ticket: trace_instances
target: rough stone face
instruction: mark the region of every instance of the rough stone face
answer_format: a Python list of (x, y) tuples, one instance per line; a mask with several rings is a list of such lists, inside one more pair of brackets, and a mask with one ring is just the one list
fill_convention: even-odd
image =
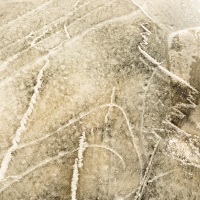
[(7, 200), (77, 200), (200, 200), (200, 117), (199, 96), (200, 88), (200, 17), (199, 10), (200, 2), (192, 0), (177, 1), (151, 0), (66, 0), (40, 0), (34, 1), (26, 0), (9, 0), (0, 2), (0, 143), (0, 200)]

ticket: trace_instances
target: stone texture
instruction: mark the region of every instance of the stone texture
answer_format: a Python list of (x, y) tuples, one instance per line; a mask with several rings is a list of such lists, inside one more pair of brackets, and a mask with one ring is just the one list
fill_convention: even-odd
[(200, 200), (200, 109), (199, 104), (200, 78), (200, 56), (199, 1), (186, 1), (124, 0), (67, 0), (39, 0), (35, 1), (13, 0), (9, 0), (0, 2), (0, 132), (0, 200), (37, 200), (42, 199), (79, 200), (134, 200)]

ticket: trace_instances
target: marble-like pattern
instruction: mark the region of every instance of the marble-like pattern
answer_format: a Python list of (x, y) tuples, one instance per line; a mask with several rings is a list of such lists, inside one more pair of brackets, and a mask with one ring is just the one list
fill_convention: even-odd
[(200, 16), (199, 11), (200, 1), (188, 0), (80, 0), (9, 0), (0, 2), (0, 138), (0, 200), (7, 200), (71, 200), (200, 200), (200, 109), (199, 105), (200, 79)]

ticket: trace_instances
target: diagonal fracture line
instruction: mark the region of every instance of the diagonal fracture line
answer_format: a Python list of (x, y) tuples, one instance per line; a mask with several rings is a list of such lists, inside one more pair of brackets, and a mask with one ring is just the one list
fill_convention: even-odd
[(148, 183), (151, 183), (165, 176), (169, 175), (169, 174), (174, 172), (174, 170), (170, 170), (170, 171), (163, 173), (157, 176), (156, 176), (150, 180), (148, 180)]
[[(134, 147), (136, 151), (136, 153), (138, 157), (141, 170), (141, 174), (140, 177), (142, 174), (142, 172), (144, 165), (143, 161), (141, 157), (141, 153), (138, 149), (138, 146), (136, 142), (137, 139), (134, 135), (132, 130), (131, 125), (127, 116), (126, 113), (123, 108), (116, 104), (112, 104), (112, 106), (118, 108), (122, 113), (123, 114), (127, 124), (128, 128), (129, 131), (132, 138), (132, 142)], [(144, 152), (142, 152), (143, 154), (144, 156)]]
[(113, 87), (111, 96), (110, 105), (110, 106), (107, 113), (105, 117), (105, 123), (109, 122), (108, 121), (109, 116), (112, 109), (112, 104), (114, 100), (115, 91), (115, 87)]
[(143, 99), (143, 103), (142, 103), (143, 105), (142, 110), (141, 121), (140, 132), (141, 138), (144, 138), (143, 132), (144, 126), (144, 118), (146, 107), (146, 98), (149, 88), (156, 73), (156, 68), (155, 68), (148, 82), (148, 84), (145, 91)]
[[(137, 11), (135, 12), (127, 15), (123, 15), (119, 17), (114, 17), (116, 18), (106, 20), (97, 24), (92, 27), (85, 30), (81, 33), (72, 38), (71, 41), (79, 39), (79, 35), (80, 37), (85, 35), (89, 32), (95, 30), (95, 28), (100, 26), (111, 22), (112, 20), (114, 23), (115, 19), (117, 21), (124, 18), (129, 18), (129, 16), (133, 16), (137, 14), (138, 13)], [(18, 57), (22, 52), (18, 53), (9, 58), (9, 59), (0, 65), (0, 71), (2, 71), (7, 65)], [(50, 51), (47, 55), (49, 54), (56, 49), (58, 50), (63, 44), (68, 42), (68, 37), (67, 39), (63, 41), (58, 45), (52, 49)], [(102, 8), (100, 7), (103, 7), (103, 5), (101, 6), (96, 8), (96, 9), (89, 13), (88, 13), (82, 17), (80, 18), (82, 18), (89, 15), (94, 12), (97, 12), (95, 11)], [(8, 80), (4, 80), (0, 82), (0, 84), (4, 86), (5, 85), (4, 82)], [(66, 27), (68, 28), (74, 24), (77, 20)], [(25, 52), (32, 47), (29, 47), (26, 49), (22, 51)], [(112, 0), (114, 1), (109, 2), (109, 4), (115, 1), (117, 0)], [(12, 80), (10, 77), (9, 80)], [(59, 32), (62, 30), (58, 31)], [(2, 87), (1, 85), (0, 88)], [(66, 18), (65, 16), (64, 18)]]
[[(81, 119), (94, 112), (98, 110), (103, 108), (110, 107), (110, 104), (103, 104), (87, 112), (82, 114), (81, 116), (77, 118), (73, 118), (69, 120), (67, 124), (63, 126), (58, 128), (58, 129), (51, 133), (33, 141), (23, 144), (19, 145), (17, 148), (17, 149), (21, 149), (26, 147), (27, 146), (33, 145), (46, 139), (60, 131), (61, 131), (65, 128), (68, 127), (73, 124), (77, 122)], [(139, 152), (137, 146), (135, 142), (136, 139), (132, 131), (132, 129), (130, 123), (126, 114), (124, 110), (120, 106), (116, 104), (112, 104), (112, 107), (115, 107), (119, 109), (122, 113), (124, 117), (129, 131), (132, 138), (132, 142), (137, 154), (141, 168), (141, 172), (142, 170), (142, 163), (143, 163)]]
[(64, 25), (64, 30), (67, 38), (70, 39), (71, 39), (71, 38), (67, 29), (66, 25)]
[[(6, 49), (11, 46), (12, 46), (17, 43), (23, 40), (23, 39), (25, 40), (29, 38), (31, 33), (37, 33), (42, 30), (46, 28), (47, 28), (48, 31), (51, 30), (52, 26), (54, 26), (58, 25), (58, 24), (63, 22), (68, 18), (69, 14), (65, 15), (67, 16), (63, 16), (57, 19), (42, 27), (38, 29), (33, 32), (29, 33), (28, 35), (24, 36), (15, 42), (12, 43), (3, 48), (0, 49), (0, 52), (5, 51), (5, 49)], [(90, 0), (92, 1), (89, 1), (85, 3), (79, 7), (74, 11), (69, 12), (71, 13), (71, 14), (83, 7), (87, 5), (91, 2), (95, 0)], [(45, 29), (44, 31), (46, 31)]]
[(26, 130), (26, 127), (28, 120), (32, 113), (34, 108), (34, 104), (36, 104), (37, 96), (38, 98), (39, 89), (41, 88), (42, 84), (42, 80), (43, 74), (46, 69), (49, 65), (49, 62), (48, 57), (44, 65), (40, 71), (37, 77), (37, 81), (36, 84), (34, 88), (34, 92), (29, 103), (28, 109), (27, 109), (22, 118), (20, 122), (20, 125), (16, 131), (14, 139), (12, 141), (12, 145), (8, 150), (3, 158), (1, 165), (0, 172), (0, 180), (3, 180), (6, 173), (7, 169), (12, 157), (12, 154), (17, 148), (21, 138), (21, 134)]
[[(96, 28), (99, 28), (109, 23), (111, 23), (121, 21), (123, 20), (132, 18), (136, 16), (138, 12), (132, 12), (131, 14), (125, 15), (106, 20), (94, 26), (89, 28), (84, 31), (79, 35), (75, 36), (74, 38), (69, 41), (68, 40), (68, 39), (63, 41), (57, 46), (50, 51), (45, 57), (46, 58), (47, 58), (51, 55), (55, 55), (55, 54), (62, 46), (67, 40), (70, 44), (71, 43), (76, 40), (92, 31)], [(17, 144), (20, 139), (21, 134), (25, 128), (23, 124), (25, 123), (24, 119), (26, 119), (28, 115), (25, 112), (24, 116), (21, 121), (22, 122), (20, 125), (19, 129), (17, 131), (16, 136), (13, 140), (13, 144), (9, 149), (5, 156), (4, 156), (3, 160), (1, 164), (0, 173), (0, 180), (4, 179), (4, 177), (8, 167), (8, 165), (12, 157), (12, 153), (17, 149), (18, 145), (19, 144)], [(133, 144), (137, 154), (141, 168), (142, 171), (142, 169), (143, 163), (139, 152), (136, 144), (135, 143), (136, 138), (134, 136), (131, 129), (129, 121), (124, 110), (119, 106), (115, 104), (113, 104), (113, 105), (121, 110), (126, 120), (131, 136), (133, 140)], [(28, 109), (27, 112), (32, 112), (31, 109), (33, 108), (33, 104), (31, 104)], [(35, 103), (34, 100), (36, 96), (36, 93), (38, 93), (38, 90), (36, 90), (36, 91), (33, 95), (33, 103)], [(43, 70), (42, 68), (38, 76), (39, 78), (40, 74), (43, 74)], [(105, 105), (109, 107), (110, 107), (110, 104)], [(42, 81), (40, 79), (38, 85), (40, 85), (40, 81)], [(45, 65), (44, 68), (46, 68)]]
[(153, 160), (155, 156), (157, 149), (160, 143), (161, 139), (159, 139), (156, 145), (149, 161), (148, 165), (146, 169), (145, 174), (142, 181), (141, 182), (140, 186), (138, 190), (134, 199), (135, 200), (140, 200), (142, 197), (142, 195), (148, 181), (152, 167), (153, 163)]
[(76, 157), (75, 162), (73, 166), (73, 171), (71, 185), (71, 200), (78, 200), (76, 199), (77, 193), (77, 188), (79, 177), (78, 162), (78, 157), (77, 159)]
[(126, 168), (126, 166), (122, 156), (116, 151), (109, 147), (108, 147), (101, 145), (93, 144), (89, 144), (91, 145), (87, 145), (86, 148), (101, 148), (109, 151), (116, 155), (120, 160), (122, 164), (124, 169)]
[(149, 15), (148, 14), (143, 8), (144, 4), (145, 6), (146, 0), (145, 3), (144, 2), (143, 6), (138, 5), (137, 3), (132, 0), (131, 1), (132, 3), (142, 11), (144, 15), (152, 21), (157, 24), (153, 18)]
[(139, 46), (138, 47), (138, 48), (141, 54), (148, 60), (153, 64), (155, 65), (163, 72), (174, 80), (178, 81), (179, 82), (188, 87), (197, 93), (199, 92), (192, 86), (187, 82), (181, 78), (165, 68), (157, 61), (146, 52)]
[[(36, 165), (33, 166), (29, 168), (24, 172), (18, 175), (14, 176), (12, 176), (13, 180), (7, 184), (5, 182), (4, 186), (5, 185), (4, 187), (0, 189), (0, 193), (4, 191), (11, 186), (16, 182), (20, 181), (22, 179), (29, 174), (38, 169), (41, 167), (45, 166), (46, 165), (51, 162), (63, 157), (69, 154), (71, 154), (79, 150), (77, 149), (74, 150), (70, 152), (61, 152), (56, 156), (48, 158), (44, 160)], [(6, 179), (5, 180), (6, 182)]]

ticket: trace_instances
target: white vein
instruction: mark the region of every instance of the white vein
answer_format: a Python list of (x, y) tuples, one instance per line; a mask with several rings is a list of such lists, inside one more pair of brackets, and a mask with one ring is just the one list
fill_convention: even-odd
[(85, 147), (87, 148), (101, 148), (109, 151), (116, 155), (120, 160), (122, 164), (124, 169), (126, 168), (126, 166), (122, 156), (116, 151), (109, 147), (104, 146), (104, 145), (90, 144)]
[(148, 45), (148, 36), (152, 34), (150, 30), (144, 26), (144, 24), (139, 25), (143, 28), (144, 32), (143, 32), (140, 34), (143, 39), (143, 41), (139, 44), (143, 47), (145, 46)]
[[(21, 149), (27, 146), (33, 145), (46, 139), (60, 131), (61, 131), (65, 128), (70, 126), (71, 125), (75, 123), (81, 119), (94, 112), (98, 110), (99, 109), (103, 108), (110, 107), (110, 104), (103, 104), (95, 108), (90, 110), (90, 111), (83, 113), (77, 118), (73, 118), (69, 120), (67, 124), (63, 126), (58, 128), (58, 129), (51, 133), (46, 135), (45, 136), (27, 143), (19, 145), (17, 149)], [(129, 131), (132, 138), (132, 142), (137, 154), (141, 168), (142, 171), (142, 162), (141, 157), (138, 150), (137, 145), (135, 141), (136, 139), (132, 131), (132, 129), (128, 118), (123, 108), (116, 104), (112, 104), (112, 107), (115, 107), (119, 109), (122, 113), (126, 121), (127, 126)]]
[(82, 160), (83, 162), (83, 154), (86, 147), (85, 138), (86, 140), (85, 132), (83, 132), (81, 136), (79, 141), (78, 156), (78, 166), (80, 169), (83, 165)]
[(107, 113), (105, 117), (105, 123), (107, 123), (109, 118), (110, 113), (111, 113), (113, 101), (114, 101), (115, 93), (115, 87), (113, 87), (110, 101), (110, 105)]
[[(60, 44), (56, 46), (48, 52), (44, 58), (46, 58), (46, 56), (48, 56), (52, 53), (56, 53), (63, 45), (65, 43), (69, 45), (74, 41), (75, 41), (86, 35), (90, 32), (107, 24), (125, 20), (133, 17), (137, 15), (139, 11), (137, 11), (130, 14), (126, 15), (119, 16), (121, 17), (117, 17), (110, 19), (106, 20), (89, 28), (85, 30), (81, 33), (72, 38), (69, 42), (69, 40), (67, 37), (67, 39), (62, 41), (61, 43), (60, 41)], [(6, 79), (6, 82), (2, 81), (1, 84), (0, 88), (5, 85), (8, 81)], [(6, 62), (1, 65), (3, 65), (7, 66), (7, 64), (11, 61), (6, 61)], [(13, 79), (9, 79), (9, 81), (11, 80)], [(68, 28), (70, 26), (69, 24)], [(25, 49), (24, 51), (26, 51)], [(1, 70), (1, 66), (0, 68)]]
[(153, 160), (155, 156), (158, 146), (161, 140), (159, 139), (156, 145), (155, 146), (154, 150), (149, 161), (147, 168), (146, 168), (144, 176), (140, 184), (140, 186), (138, 190), (134, 199), (135, 200), (140, 200), (142, 197), (143, 192), (145, 188), (149, 178), (150, 172), (152, 168)]
[(148, 179), (148, 183), (150, 183), (154, 182), (159, 179), (170, 174), (174, 172), (174, 170), (170, 170), (170, 171), (163, 173), (160, 174), (149, 180)]
[(163, 121), (163, 123), (167, 124), (174, 128), (179, 134), (182, 134), (188, 137), (192, 136), (191, 135), (178, 127), (179, 126), (174, 125), (173, 123), (168, 120), (164, 120), (166, 121)]
[[(23, 52), (25, 52), (32, 48), (35, 48), (41, 51), (42, 49), (36, 46), (36, 44), (37, 40), (44, 36), (49, 31), (51, 30), (51, 26), (56, 25), (56, 27), (58, 23), (63, 21), (67, 19), (69, 15), (73, 15), (74, 12), (79, 9), (83, 7), (92, 1), (88, 1), (90, 2), (87, 2), (81, 6), (77, 8), (72, 12), (68, 13), (67, 16), (63, 17), (61, 17), (58, 19), (45, 26), (41, 28), (34, 32), (37, 32), (45, 28), (48, 28), (41, 33), (41, 34), (32, 41), (30, 47), (27, 48), (23, 50), (19, 53), (16, 54), (12, 56), (3, 63), (0, 66), (0, 71), (4, 70), (8, 65), (9, 63), (14, 61), (14, 60), (18, 58), (19, 55)], [(9, 47), (9, 46), (13, 45), (18, 42), (25, 38), (25, 39), (29, 38), (32, 33), (32, 32), (26, 36), (18, 40), (18, 41), (6, 46), (6, 47), (1, 49), (0, 51), (2, 51)], [(70, 25), (74, 24), (77, 20), (76, 20), (70, 24)], [(77, 1), (73, 7), (73, 8), (76, 7), (77, 3)], [(54, 34), (60, 33), (62, 31), (58, 31)], [(67, 39), (72, 39), (68, 36), (70, 35), (67, 35)], [(66, 28), (64, 26), (64, 30), (66, 33)], [(91, 13), (88, 13), (85, 15), (89, 14)], [(67, 33), (65, 34), (68, 34), (68, 30)], [(85, 17), (85, 16), (86, 15), (82, 16)], [(49, 27), (50, 25), (50, 29)]]
[(178, 76), (174, 74), (170, 71), (165, 68), (157, 61), (146, 52), (139, 46), (138, 47), (138, 48), (141, 54), (148, 60), (153, 64), (157, 66), (158, 68), (168, 76), (172, 78), (174, 80), (179, 82), (193, 90), (193, 91), (198, 92), (196, 89), (187, 82)]
[(45, 35), (48, 31), (48, 29), (46, 30), (40, 35), (34, 39), (31, 43), (31, 46), (27, 49), (31, 48), (35, 48), (40, 50), (40, 48), (36, 46), (36, 44), (44, 35), (45, 37)]
[(132, 142), (136, 151), (136, 153), (138, 157), (141, 170), (142, 173), (143, 167), (143, 161), (141, 157), (141, 153), (138, 149), (138, 147), (137, 142), (136, 144), (137, 139), (134, 135), (132, 130), (131, 125), (127, 116), (126, 113), (123, 108), (116, 104), (112, 104), (112, 105), (120, 110), (121, 110), (122, 114), (123, 114), (126, 121), (126, 123), (128, 127), (130, 134), (132, 138)]
[(64, 30), (67, 38), (70, 39), (71, 39), (71, 38), (67, 29), (66, 25), (64, 25)]
[(200, 169), (200, 164), (197, 164), (193, 162), (187, 162), (187, 160), (184, 160), (175, 156), (171, 154), (170, 155), (168, 154), (169, 157), (173, 158), (173, 159), (178, 161), (182, 163), (183, 165), (190, 166)]
[(43, 74), (46, 69), (49, 65), (49, 62), (48, 57), (44, 65), (41, 69), (37, 77), (37, 79), (36, 84), (34, 88), (34, 92), (29, 103), (28, 109), (27, 109), (22, 118), (20, 122), (20, 125), (16, 131), (14, 139), (12, 141), (12, 145), (8, 150), (3, 158), (1, 165), (0, 172), (0, 180), (3, 180), (9, 164), (11, 160), (12, 156), (12, 154), (17, 148), (21, 138), (21, 134), (26, 130), (26, 125), (30, 116), (33, 111), (34, 105), (36, 102), (38, 94), (42, 84), (42, 80)]
[[(144, 118), (146, 106), (146, 97), (149, 90), (149, 88), (155, 75), (157, 71), (157, 69), (156, 67), (153, 71), (153, 72), (149, 80), (148, 79), (148, 83), (145, 89), (144, 95), (142, 101), (142, 106), (143, 104), (142, 109), (141, 120), (140, 131), (140, 135), (142, 139), (143, 142), (144, 138), (143, 132), (144, 126)], [(140, 44), (139, 49), (141, 45), (143, 47), (144, 47), (148, 45), (148, 36), (150, 36), (152, 34), (150, 30), (144, 25), (146, 24), (141, 24), (139, 25), (143, 28), (144, 32), (141, 33), (141, 35), (143, 39), (141, 43)], [(156, 132), (152, 132), (155, 136), (156, 138), (161, 139), (161, 138)], [(145, 65), (149, 66), (142, 58), (140, 59)], [(146, 156), (146, 152), (145, 150), (145, 154)]]
[(78, 160), (76, 157), (75, 162), (73, 166), (73, 173), (71, 185), (71, 198), (72, 200), (76, 200), (76, 196), (78, 181), (79, 177), (78, 166)]
[(83, 158), (83, 154), (85, 150), (86, 146), (86, 141), (85, 143), (86, 136), (84, 131), (80, 137), (79, 141), (78, 154), (78, 158), (75, 159), (75, 162), (73, 168), (73, 175), (71, 185), (71, 194), (72, 200), (76, 200), (76, 195), (78, 183), (79, 172), (79, 168), (82, 168), (83, 166), (83, 162), (82, 164)]
[(155, 68), (148, 82), (148, 84), (145, 90), (144, 95), (142, 101), (143, 101), (142, 105), (143, 105), (142, 109), (141, 122), (141, 129), (140, 127), (141, 136), (143, 137), (144, 122), (144, 118), (146, 107), (146, 100), (147, 94), (149, 90), (149, 88), (156, 73), (156, 68)]
[(157, 24), (153, 18), (145, 11), (143, 7), (145, 6), (146, 0), (145, 3), (144, 2), (143, 6), (138, 5), (135, 1), (134, 3), (134, 0), (131, 0), (132, 3), (142, 11), (144, 15), (152, 21)]
[[(53, 21), (47, 25), (44, 26), (39, 29), (38, 29), (34, 32), (32, 32), (25, 36), (21, 38), (15, 42), (1, 49), (0, 50), (1, 51), (3, 51), (7, 48), (15, 44), (24, 39), (26, 40), (28, 38), (34, 33), (36, 33), (46, 28), (49, 28), (46, 30), (50, 30), (52, 28), (51, 26), (55, 25), (55, 26), (59, 25), (57, 24), (60, 23), (67, 19), (67, 18), (69, 14), (71, 15), (76, 11), (88, 4), (94, 0), (90, 0), (92, 1), (89, 1), (85, 3), (81, 6), (79, 7), (74, 11), (69, 13), (67, 16), (61, 17)], [(74, 5), (73, 7), (75, 7)]]
[(36, 170), (37, 170), (42, 167), (53, 161), (54, 161), (69, 154), (71, 154), (79, 150), (77, 149), (75, 150), (74, 150), (70, 152), (61, 152), (57, 155), (53, 157), (48, 158), (37, 164), (27, 169), (27, 170), (20, 174), (15, 176), (7, 177), (7, 179), (4, 179), (4, 181), (7, 181), (9, 177), (10, 178), (14, 180), (10, 180), (12, 181), (7, 183), (9, 184), (4, 183), (4, 187), (0, 189), (0, 193), (4, 191), (11, 186), (16, 182), (20, 181), (22, 179), (29, 174)]

